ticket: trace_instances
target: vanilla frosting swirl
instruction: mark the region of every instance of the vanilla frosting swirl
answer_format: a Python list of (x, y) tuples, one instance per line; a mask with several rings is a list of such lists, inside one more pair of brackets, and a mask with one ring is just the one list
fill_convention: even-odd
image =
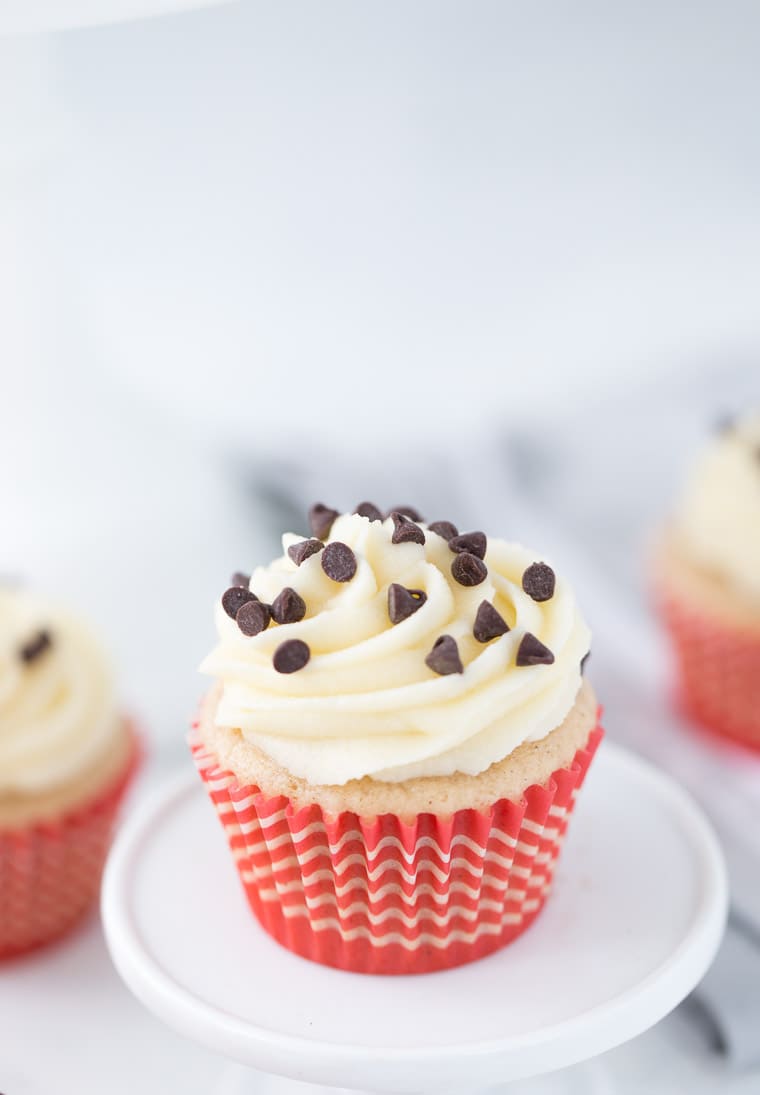
[[(523, 571), (541, 557), (517, 544), (489, 539), (485, 558), (488, 575), (478, 586), (465, 587), (452, 578), (451, 566), (455, 556), (445, 539), (422, 524), (426, 543), (392, 543), (393, 524), (345, 514), (335, 520), (327, 540), (349, 544), (357, 559), (356, 575), (348, 582), (333, 582), (323, 570), (320, 551), (296, 566), (286, 551), (302, 537), (285, 535), (283, 556), (252, 573), (249, 588), (264, 602), (271, 602), (286, 585), (296, 590), (306, 603), (306, 615), (300, 622), (276, 625), (248, 638), (218, 603), (216, 617), (220, 643), (200, 667), (223, 682), (216, 724), (240, 729), (244, 737), (293, 774), (316, 784), (340, 784), (363, 776), (394, 782), (414, 777), (481, 772), (528, 740), (539, 740), (560, 725), (574, 703), (581, 683), (580, 661), (589, 649), (590, 636), (569, 585), (559, 576), (553, 596), (540, 604), (523, 591)], [(438, 677), (424, 661), (436, 640), (445, 633), (456, 640), (465, 671)], [(427, 599), (411, 616), (393, 625), (388, 616), (388, 588), (392, 582), (426, 593)], [(285, 639), (306, 641), (312, 654), (307, 666), (285, 676), (273, 670), (272, 654)], [(509, 632), (485, 644), (472, 635), (476, 612), (483, 599), (490, 601), (511, 628)], [(554, 653), (554, 664), (516, 666), (517, 649), (526, 632), (532, 633)]]
[(760, 411), (746, 416), (713, 438), (696, 463), (675, 515), (675, 528), (682, 550), (694, 563), (718, 575), (760, 607)]
[[(85, 625), (62, 608), (19, 589), (0, 589), (0, 794), (47, 792), (83, 772), (108, 746), (109, 740), (120, 726), (110, 669), (98, 644)], [(42, 632), (50, 637), (36, 656), (28, 654)]]

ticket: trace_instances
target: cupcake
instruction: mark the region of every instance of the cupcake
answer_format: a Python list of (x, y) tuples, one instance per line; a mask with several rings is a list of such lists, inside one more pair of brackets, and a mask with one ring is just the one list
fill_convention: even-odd
[(655, 555), (655, 586), (657, 601), (674, 650), (679, 699), (684, 709), (694, 719), (715, 732), (760, 749), (760, 412), (722, 426), (699, 458)]
[(408, 506), (383, 515), (366, 502), (348, 515), (317, 505), (310, 510), (311, 536), (285, 535), (282, 557), (248, 575), (237, 573), (215, 608), (219, 642), (201, 668), (215, 679), (191, 733), (193, 755), (225, 831), (250, 907), (266, 931), (296, 954), (340, 969), (387, 974), (421, 973), (455, 966), (491, 953), (523, 933), (543, 907), (575, 797), (602, 734), (594, 692), (581, 675), (590, 637), (569, 585), (536, 553), (477, 531), (462, 534), (447, 520), (427, 524)]
[(80, 621), (63, 609), (18, 589), (0, 589), (0, 958), (16, 954), (57, 938), (79, 919), (96, 896), (116, 810), (136, 762), (136, 739), (130, 726), (118, 713), (110, 671), (99, 645)]

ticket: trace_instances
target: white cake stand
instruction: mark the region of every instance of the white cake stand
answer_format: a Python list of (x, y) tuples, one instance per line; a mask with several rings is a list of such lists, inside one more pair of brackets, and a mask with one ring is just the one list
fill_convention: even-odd
[[(678, 1004), (702, 978), (719, 945), (726, 917), (727, 889), (721, 853), (707, 821), (686, 793), (652, 766), (608, 742), (603, 744), (581, 793), (552, 894), (538, 921), (514, 944), (484, 960), (444, 973), (402, 978), (353, 975), (318, 966), (288, 953), (265, 934), (248, 910), (219, 825), (195, 773), (184, 773), (149, 798), (124, 828), (112, 852), (105, 874), (102, 909), (108, 943), (120, 975), (143, 1003), (174, 1029), (249, 1068), (226, 1073), (220, 1092), (316, 1092), (311, 1083), (382, 1093), (466, 1092), (558, 1069), (594, 1056), (646, 1030)], [(266, 1080), (250, 1068), (289, 1080)]]

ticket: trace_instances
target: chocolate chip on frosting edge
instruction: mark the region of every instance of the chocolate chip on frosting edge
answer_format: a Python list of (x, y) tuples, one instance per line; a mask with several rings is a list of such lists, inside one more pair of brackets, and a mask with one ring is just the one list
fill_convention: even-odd
[(520, 642), (516, 658), (516, 666), (523, 667), (537, 665), (549, 665), (554, 663), (554, 653), (531, 632), (526, 632)]
[(533, 600), (540, 603), (550, 600), (554, 595), (556, 579), (553, 569), (544, 562), (535, 562), (525, 569), (522, 579), (522, 588)]
[(310, 508), (308, 516), (311, 530), (314, 537), (323, 540), (327, 539), (330, 533), (332, 526), (339, 515), (338, 511), (327, 506), (322, 503), (316, 503)]
[(416, 543), (420, 545), (424, 545), (426, 541), (424, 531), (415, 522), (400, 511), (392, 511), (391, 516), (394, 523), (394, 530), (392, 534), (391, 540), (393, 544), (398, 544), (410, 542)]
[(258, 600), (255, 594), (246, 588), (236, 585), (228, 588), (222, 596), (221, 601), (222, 606), (227, 615), (232, 619), (236, 619), (238, 612), (243, 605), (249, 602), (254, 602)]
[(20, 661), (27, 665), (33, 664), (45, 653), (52, 647), (52, 636), (49, 630), (45, 628), (41, 628), (19, 647), (18, 652), (18, 656)]

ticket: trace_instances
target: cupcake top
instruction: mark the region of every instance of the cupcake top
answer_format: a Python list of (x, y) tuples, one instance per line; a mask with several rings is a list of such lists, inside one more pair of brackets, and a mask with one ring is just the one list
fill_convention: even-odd
[(589, 649), (590, 636), (569, 586), (537, 553), (477, 531), (463, 534), (445, 520), (426, 524), (410, 506), (385, 516), (366, 502), (355, 513), (342, 515), (320, 505), (310, 510), (312, 537), (285, 534), (282, 557), (248, 575), (237, 573), (215, 608), (220, 642), (200, 668), (222, 682), (216, 725), (235, 728), (282, 767), (311, 783), (338, 785), (367, 776), (392, 783), (419, 776), (478, 774), (528, 740), (540, 740), (560, 725), (575, 702), (581, 683), (581, 663)]
[(217, 605), (219, 643), (200, 669), (223, 682), (215, 723), (241, 729), (243, 736), (294, 775), (315, 784), (341, 784), (366, 776), (393, 783), (419, 776), (480, 773), (528, 740), (542, 739), (561, 723), (575, 702), (590, 636), (571, 589), (537, 553), (477, 531), (462, 534), (445, 520), (426, 525), (410, 506), (383, 518), (375, 506), (364, 504), (353, 514), (339, 515), (323, 506), (311, 507), (312, 538), (284, 535), (284, 555), (251, 575), (237, 574)]
[(715, 574), (760, 607), (760, 412), (754, 412), (723, 426), (706, 447), (695, 466), (674, 517), (675, 533), (682, 551), (697, 565)]
[(98, 643), (83, 623), (65, 610), (22, 589), (0, 588), (0, 795), (45, 793), (85, 771), (105, 749), (120, 725), (110, 669)]

